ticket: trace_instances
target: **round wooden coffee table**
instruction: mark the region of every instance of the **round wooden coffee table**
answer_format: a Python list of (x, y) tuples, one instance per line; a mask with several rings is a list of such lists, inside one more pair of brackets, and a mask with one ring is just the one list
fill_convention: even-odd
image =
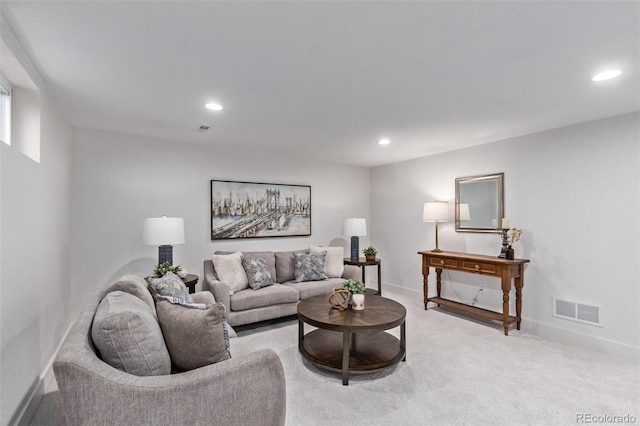
[[(322, 295), (303, 300), (298, 304), (299, 348), (301, 354), (319, 368), (342, 373), (343, 385), (348, 385), (349, 374), (359, 374), (374, 373), (406, 360), (406, 344), (405, 325), (406, 309), (398, 302), (378, 296), (365, 296), (365, 310), (355, 311), (350, 308), (342, 312), (331, 307), (328, 295)], [(400, 339), (384, 331), (400, 326)], [(304, 335), (304, 322), (319, 328)]]

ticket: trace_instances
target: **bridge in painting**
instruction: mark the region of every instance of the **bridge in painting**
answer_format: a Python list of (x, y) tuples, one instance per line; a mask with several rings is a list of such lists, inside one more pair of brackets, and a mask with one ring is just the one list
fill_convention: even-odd
[(267, 189), (264, 196), (259, 201), (255, 203), (255, 208), (252, 212), (245, 214), (233, 221), (212, 230), (212, 239), (241, 238), (251, 237), (255, 235), (262, 229), (277, 229), (280, 225), (280, 220), (283, 215), (291, 212), (292, 208), (289, 197), (287, 200), (287, 205), (283, 206), (280, 205), (280, 191)]

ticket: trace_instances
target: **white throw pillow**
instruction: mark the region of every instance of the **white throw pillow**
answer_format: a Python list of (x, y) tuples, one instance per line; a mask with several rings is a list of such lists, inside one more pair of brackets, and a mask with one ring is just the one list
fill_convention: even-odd
[(342, 278), (344, 271), (344, 247), (332, 247), (310, 246), (309, 254), (315, 254), (324, 251), (328, 252), (325, 258), (325, 274), (330, 278)]
[(228, 286), (230, 295), (232, 295), (236, 292), (244, 289), (248, 287), (249, 282), (241, 260), (242, 252), (237, 252), (227, 255), (213, 255), (212, 258), (216, 273), (220, 281), (224, 283)]

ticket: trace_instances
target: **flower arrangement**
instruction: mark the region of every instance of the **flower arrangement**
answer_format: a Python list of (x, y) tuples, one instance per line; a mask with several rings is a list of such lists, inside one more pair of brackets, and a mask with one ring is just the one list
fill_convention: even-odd
[(374, 256), (378, 253), (376, 248), (372, 246), (368, 246), (367, 248), (363, 249), (363, 254), (366, 256)]
[(364, 294), (365, 292), (365, 286), (361, 281), (353, 279), (348, 279), (343, 282), (343, 287), (347, 289), (352, 295), (357, 294)]
[(519, 240), (521, 236), (523, 231), (520, 229), (515, 228), (511, 228), (509, 232), (508, 233), (507, 240), (509, 244), (510, 245), (514, 243)]
[(163, 277), (166, 273), (171, 272), (181, 277), (186, 276), (186, 271), (184, 271), (180, 265), (173, 266), (167, 262), (161, 264), (155, 265), (154, 270), (154, 275), (158, 277)]

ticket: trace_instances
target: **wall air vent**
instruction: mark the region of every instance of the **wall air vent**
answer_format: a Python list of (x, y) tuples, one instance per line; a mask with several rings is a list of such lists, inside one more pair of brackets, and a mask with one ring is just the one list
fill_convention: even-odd
[(603, 326), (601, 318), (600, 306), (583, 304), (571, 301), (569, 301), (553, 298), (553, 316), (578, 322), (602, 327)]

